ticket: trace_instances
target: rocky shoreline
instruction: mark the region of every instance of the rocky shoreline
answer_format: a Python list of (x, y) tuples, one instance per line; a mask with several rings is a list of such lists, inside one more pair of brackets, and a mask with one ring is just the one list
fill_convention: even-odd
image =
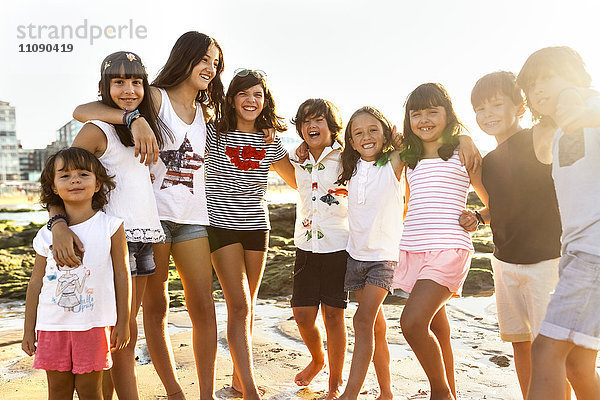
[[(292, 287), (292, 278), (295, 250), (293, 238), (295, 215), (295, 204), (276, 204), (269, 207), (272, 228), (269, 241), (269, 248), (264, 276), (259, 292), (259, 298), (281, 298), (291, 295)], [(31, 246), (33, 238), (42, 225), (32, 223), (25, 226), (17, 226), (6, 220), (0, 222), (0, 298), (25, 299), (27, 283), (34, 263), (35, 253)], [(489, 255), (493, 249), (489, 227), (483, 227), (473, 234), (473, 240), (476, 253), (472, 261), (471, 268), (463, 289), (463, 296), (491, 295), (493, 291), (493, 282)], [(170, 271), (169, 288), (172, 306), (182, 306), (184, 302), (182, 284), (173, 265)], [(221, 297), (220, 287), (215, 275), (213, 285), (216, 298)], [(475, 203), (476, 199), (470, 198), (469, 204)], [(395, 300), (390, 298), (390, 303)]]

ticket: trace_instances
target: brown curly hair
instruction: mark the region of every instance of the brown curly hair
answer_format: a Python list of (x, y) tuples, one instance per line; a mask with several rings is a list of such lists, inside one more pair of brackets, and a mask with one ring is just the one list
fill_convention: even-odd
[(41, 189), (40, 202), (47, 209), (51, 206), (55, 206), (64, 207), (64, 201), (53, 191), (55, 174), (56, 163), (59, 159), (63, 161), (66, 170), (80, 169), (89, 171), (93, 173), (101, 184), (100, 188), (94, 195), (92, 199), (92, 208), (95, 210), (101, 210), (108, 202), (110, 191), (116, 187), (112, 176), (109, 176), (106, 170), (99, 160), (91, 153), (87, 150), (75, 147), (60, 150), (49, 158), (46, 162), (40, 178)]

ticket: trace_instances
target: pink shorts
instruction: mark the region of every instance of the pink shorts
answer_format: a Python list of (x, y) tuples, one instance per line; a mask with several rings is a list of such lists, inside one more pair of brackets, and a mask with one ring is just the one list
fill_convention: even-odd
[(81, 374), (110, 369), (113, 363), (110, 352), (110, 332), (108, 327), (97, 327), (86, 331), (37, 331), (37, 347), (33, 367), (37, 369), (63, 371), (68, 371), (74, 374)]
[(469, 270), (472, 253), (464, 249), (446, 249), (444, 250), (438, 250), (422, 252), (408, 252), (400, 249), (398, 265), (394, 273), (393, 288), (398, 288), (410, 294), (417, 280), (431, 280), (442, 286), (447, 287), (452, 293), (459, 294), (466, 277)]

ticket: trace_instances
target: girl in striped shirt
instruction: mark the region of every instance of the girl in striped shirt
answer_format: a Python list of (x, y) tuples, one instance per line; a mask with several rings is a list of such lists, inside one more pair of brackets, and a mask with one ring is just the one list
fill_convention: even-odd
[(236, 71), (227, 91), (222, 116), (217, 122), (216, 130), (210, 123), (207, 128), (207, 146), (208, 150), (206, 182), (208, 209), (210, 225), (208, 231), (212, 262), (222, 288), (228, 309), (227, 338), (233, 361), (232, 387), (243, 394), (243, 399), (258, 399), (261, 394), (255, 382), (252, 363), (252, 334), (253, 312), (264, 268), (270, 227), (265, 198), (269, 169), (274, 169), (291, 187), (296, 188), (294, 169), (278, 136), (273, 143), (265, 143), (263, 131), (273, 129), (282, 133), (286, 128), (281, 118), (276, 114), (275, 103), (266, 82), (266, 74), (259, 70), (240, 69)]
[(399, 288), (410, 294), (401, 318), (402, 332), (419, 360), (429, 380), (431, 388), (431, 399), (456, 399), (454, 365), (450, 337), (450, 327), (446, 315), (445, 304), (454, 294), (459, 293), (468, 272), (473, 248), (469, 233), (458, 222), (465, 205), (470, 184), (487, 206), (487, 194), (481, 182), (480, 168), (468, 170), (461, 163), (458, 155), (459, 135), (463, 128), (455, 113), (450, 99), (444, 87), (436, 83), (427, 83), (419, 86), (409, 95), (406, 104), (402, 158), (407, 164), (406, 176), (410, 194), (400, 247), (399, 263), (394, 275), (394, 287)]

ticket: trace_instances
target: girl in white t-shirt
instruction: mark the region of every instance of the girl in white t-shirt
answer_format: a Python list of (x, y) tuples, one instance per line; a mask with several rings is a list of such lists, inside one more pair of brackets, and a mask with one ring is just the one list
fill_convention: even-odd
[(83, 149), (71, 148), (60, 151), (48, 159), (40, 179), (42, 192), (41, 201), (44, 205), (64, 208), (65, 214), (57, 218), (68, 220), (70, 228), (76, 233), (86, 249), (78, 267), (58, 267), (52, 256), (52, 236), (48, 227), (41, 228), (33, 242), (36, 258), (27, 292), (23, 342), (21, 347), (29, 355), (35, 354), (34, 367), (46, 370), (50, 398), (72, 398), (75, 389), (79, 398), (100, 399), (102, 395), (100, 388), (102, 371), (111, 367), (111, 351), (124, 349), (129, 340), (129, 323), (130, 281), (127, 266), (127, 247), (122, 220), (99, 211), (106, 205), (108, 192), (114, 188), (114, 182), (94, 155)]
[[(217, 346), (216, 318), (212, 292), (212, 271), (206, 227), (209, 223), (204, 184), (204, 157), (206, 141), (206, 122), (220, 116), (224, 95), (220, 76), (224, 66), (222, 50), (216, 40), (202, 33), (190, 31), (178, 38), (167, 61), (148, 90), (154, 108), (166, 126), (160, 127), (165, 141), (159, 148), (154, 132), (145, 116), (135, 119), (130, 125), (135, 144), (135, 155), (141, 154), (140, 161), (149, 164), (154, 178), (153, 187), (160, 220), (166, 236), (164, 243), (157, 243), (153, 247), (156, 272), (148, 277), (143, 301), (144, 331), (151, 359), (170, 399), (186, 399), (175, 372), (175, 363), (167, 329), (167, 320), (169, 301), (167, 288), (170, 257), (172, 256), (183, 285), (187, 309), (193, 325), (193, 347), (200, 398), (214, 398), (215, 365)], [(73, 115), (80, 120), (100, 119), (115, 125), (122, 121), (123, 111), (95, 102), (78, 106)], [(146, 199), (131, 198), (135, 204)]]
[(441, 84), (427, 83), (416, 88), (407, 98), (404, 125), (404, 148), (401, 154), (407, 165), (407, 181), (410, 191), (400, 248), (399, 262), (394, 278), (394, 286), (410, 294), (400, 320), (403, 334), (418, 358), (429, 380), (431, 388), (431, 399), (455, 399), (454, 366), (450, 336), (450, 328), (446, 314), (445, 304), (455, 293), (459, 293), (468, 272), (473, 249), (469, 233), (458, 223), (465, 206), (470, 183), (483, 201), (487, 205), (487, 194), (481, 183), (480, 169), (470, 171), (462, 165), (459, 156), (459, 135), (462, 129), (447, 92)]
[[(134, 154), (134, 145), (130, 127), (135, 117), (143, 114), (151, 126), (159, 143), (164, 143), (159, 128), (164, 126), (152, 104), (146, 70), (139, 56), (135, 53), (120, 51), (107, 56), (101, 63), (99, 88), (103, 104), (122, 109), (124, 124), (111, 124), (97, 120), (90, 121), (84, 125), (73, 141), (72, 146), (86, 149), (95, 155), (114, 178), (116, 186), (105, 209), (106, 213), (123, 219), (128, 246), (129, 264), (132, 280), (132, 299), (130, 321), (131, 340), (126, 348), (113, 354), (114, 364), (110, 374), (105, 377), (103, 389), (106, 397), (112, 390), (110, 376), (119, 397), (135, 400), (139, 397), (135, 367), (135, 350), (138, 329), (136, 319), (143, 297), (148, 277), (154, 274), (155, 268), (153, 257), (152, 245), (163, 240), (164, 236), (160, 223), (151, 183), (148, 167), (138, 161)], [(58, 223), (52, 227), (54, 250), (59, 251), (71, 244), (72, 233), (65, 224)], [(65, 212), (52, 208), (51, 214)]]

